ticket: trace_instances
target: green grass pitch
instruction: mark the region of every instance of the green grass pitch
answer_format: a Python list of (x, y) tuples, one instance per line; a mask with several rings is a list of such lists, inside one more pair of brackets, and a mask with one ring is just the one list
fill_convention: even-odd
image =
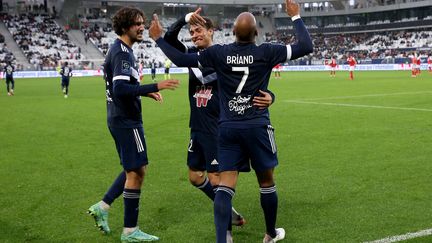
[[(270, 88), (276, 95), (276, 102), (270, 109), (278, 149), (279, 165), (275, 172), (279, 199), (279, 206), (277, 226), (286, 228), (287, 234), (285, 242), (363, 242), (432, 228), (432, 121), (432, 75), (424, 71), (419, 78), (410, 78), (411, 71), (397, 72), (357, 72), (355, 81), (348, 80), (348, 72), (338, 72), (336, 78), (330, 78), (327, 72), (282, 72), (282, 79), (271, 79)], [(118, 242), (122, 228), (123, 206), (122, 198), (115, 202), (110, 212), (111, 235), (103, 236), (96, 229), (92, 218), (86, 214), (87, 208), (101, 198), (121, 169), (113, 141), (107, 129), (104, 82), (101, 77), (75, 78), (71, 80), (69, 99), (64, 99), (61, 93), (59, 79), (16, 79), (15, 97), (7, 97), (3, 79), (0, 87), (0, 242)], [(144, 231), (159, 236), (162, 242), (215, 242), (212, 203), (199, 191), (189, 184), (187, 177), (186, 152), (189, 139), (188, 118), (187, 75), (171, 75), (181, 80), (181, 87), (175, 91), (163, 91), (164, 103), (159, 104), (147, 98), (142, 99), (144, 127), (150, 163), (142, 192), (139, 225)], [(254, 173), (241, 174), (233, 204), (245, 217), (248, 223), (243, 227), (234, 229), (234, 242), (261, 242), (264, 235), (264, 222), (259, 200), (259, 191)], [(431, 235), (408, 242), (431, 242)]]

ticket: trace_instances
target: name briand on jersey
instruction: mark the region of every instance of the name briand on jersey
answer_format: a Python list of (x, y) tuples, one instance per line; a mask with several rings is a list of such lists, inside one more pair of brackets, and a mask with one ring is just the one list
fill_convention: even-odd
[(221, 105), (220, 116), (220, 126), (241, 127), (256, 125), (270, 125), (268, 109), (260, 109), (252, 105), (252, 100), (254, 96), (260, 95), (259, 90), (268, 90), (268, 84), (272, 69), (276, 64), (286, 62), (286, 60), (291, 58), (291, 47), (282, 45), (264, 44), (258, 46), (252, 43), (245, 44), (237, 43), (226, 45), (215, 45), (199, 53), (199, 67), (212, 67), (216, 71), (219, 83), (219, 95)]
[(113, 85), (117, 82), (127, 82), (131, 85), (139, 85), (139, 74), (138, 74), (136, 61), (132, 49), (125, 44), (120, 39), (116, 39), (107, 54), (103, 66), (106, 88), (107, 114), (108, 126), (112, 127), (127, 128), (142, 127), (141, 100), (140, 96), (131, 97), (129, 96), (119, 96), (113, 95)]

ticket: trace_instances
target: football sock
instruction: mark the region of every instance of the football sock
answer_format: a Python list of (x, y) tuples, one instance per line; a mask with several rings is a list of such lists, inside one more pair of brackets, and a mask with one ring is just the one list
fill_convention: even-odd
[(104, 202), (105, 201), (101, 201), (100, 200), (99, 205), (103, 210), (108, 211), (110, 209), (110, 205)]
[(114, 201), (117, 198), (123, 193), (124, 187), (126, 180), (126, 173), (123, 171), (122, 171), (115, 180), (109, 189), (104, 196), (102, 200), (104, 202), (109, 205), (111, 205)]
[(266, 231), (273, 239), (276, 235), (275, 227), (277, 215), (278, 202), (278, 199), (275, 185), (274, 185), (270, 187), (264, 187), (260, 188), (260, 198), (261, 206), (264, 212), (266, 227)]
[(224, 186), (219, 186), (217, 190), (214, 202), (214, 218), (216, 229), (216, 243), (226, 243), (226, 236), (228, 227), (231, 223), (231, 217), (232, 199), (236, 191), (232, 188)]
[(213, 187), (210, 182), (208, 178), (206, 177), (204, 182), (201, 185), (195, 186), (202, 191), (213, 201), (214, 201), (215, 195), (215, 190), (214, 192)]
[(139, 202), (141, 190), (139, 189), (130, 189), (124, 188), (123, 196), (124, 198), (124, 227), (127, 228), (133, 228), (137, 226), (138, 217), (139, 211)]

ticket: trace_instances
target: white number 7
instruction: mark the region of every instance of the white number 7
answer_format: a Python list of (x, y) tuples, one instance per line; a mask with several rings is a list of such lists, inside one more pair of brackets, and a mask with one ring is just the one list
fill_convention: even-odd
[(248, 77), (249, 73), (249, 68), (247, 67), (232, 67), (232, 71), (243, 71), (244, 73), (240, 83), (238, 87), (237, 88), (236, 93), (241, 93), (242, 90)]

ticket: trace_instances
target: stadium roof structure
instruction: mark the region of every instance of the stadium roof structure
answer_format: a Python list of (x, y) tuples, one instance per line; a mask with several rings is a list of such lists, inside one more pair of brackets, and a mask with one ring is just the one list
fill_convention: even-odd
[[(278, 4), (282, 4), (286, 2), (283, 0), (210, 0), (206, 1), (198, 0), (173, 0), (169, 1), (163, 0), (108, 0), (104, 2), (129, 2), (127, 3), (136, 2), (161, 3), (167, 4), (171, 3), (178, 4), (194, 4), (203, 5), (201, 4), (208, 5), (216, 4), (219, 5), (261, 5)], [(296, 0), (299, 2), (324, 2), (329, 0)]]

